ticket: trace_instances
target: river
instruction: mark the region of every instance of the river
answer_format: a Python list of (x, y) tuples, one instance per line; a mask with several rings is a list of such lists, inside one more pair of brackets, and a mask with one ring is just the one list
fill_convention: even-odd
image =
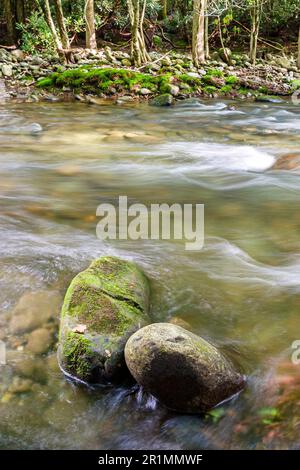
[[(300, 109), (289, 102), (271, 103), (251, 103), (189, 100), (166, 109), (134, 104), (92, 106), (80, 103), (1, 103), (0, 108), (0, 240), (0, 315), (1, 339), (6, 345), (6, 365), (0, 366), (0, 448), (13, 449), (128, 449), (296, 448), (300, 446), (299, 436), (300, 366), (291, 364), (292, 343), (300, 338), (300, 173), (269, 170), (280, 155), (300, 152)], [(182, 415), (166, 411), (154, 399), (126, 386), (106, 389), (91, 389), (71, 383), (63, 376), (56, 363), (55, 341), (46, 355), (32, 355), (26, 348), (26, 337), (11, 333), (8, 326), (22, 296), (32, 292), (52, 293), (47, 302), (59, 304), (72, 277), (87, 266), (91, 260), (104, 254), (114, 254), (137, 262), (148, 275), (151, 285), (151, 316), (154, 321), (176, 321), (220, 347), (248, 376), (247, 387), (240, 395), (205, 417)], [(126, 195), (131, 202), (150, 203), (200, 203), (205, 205), (205, 245), (200, 252), (186, 252), (184, 241), (173, 240), (101, 241), (96, 238), (96, 208), (102, 202), (116, 202), (120, 195)], [(56, 335), (59, 313), (57, 309), (49, 329)], [(31, 307), (39, 312), (39, 304)]]

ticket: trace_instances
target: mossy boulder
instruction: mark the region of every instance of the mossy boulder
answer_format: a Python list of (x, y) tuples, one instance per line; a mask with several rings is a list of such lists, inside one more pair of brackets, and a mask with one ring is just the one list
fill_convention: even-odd
[(127, 340), (138, 329), (148, 323), (149, 284), (146, 277), (143, 273), (134, 263), (114, 257), (103, 257), (94, 261), (87, 269), (76, 276), (71, 283), (67, 291), (62, 309), (61, 316), (59, 354), (59, 361), (63, 371), (85, 382), (94, 383), (101, 383), (118, 382), (128, 373), (124, 358), (124, 348)]
[(172, 106), (170, 105), (174, 104), (174, 97), (169, 93), (164, 93), (166, 94), (159, 95), (154, 98), (151, 102), (152, 105), (155, 106)]
[(127, 365), (131, 373), (138, 383), (169, 409), (187, 413), (201, 413), (209, 410), (238, 392), (243, 388), (245, 381), (244, 377), (236, 371), (230, 361), (221, 354), (218, 349), (203, 339), (179, 326), (167, 323), (154, 323), (139, 330), (129, 338), (125, 348), (125, 357)]

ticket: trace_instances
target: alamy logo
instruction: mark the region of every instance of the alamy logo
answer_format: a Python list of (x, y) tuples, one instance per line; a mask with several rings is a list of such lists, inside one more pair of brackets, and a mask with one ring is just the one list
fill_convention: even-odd
[(292, 344), (292, 348), (294, 351), (292, 354), (292, 363), (295, 365), (300, 365), (300, 340), (295, 340)]
[(204, 204), (182, 204), (176, 203), (169, 205), (165, 203), (159, 204), (151, 204), (150, 207), (140, 203), (136, 203), (129, 205), (127, 196), (119, 196), (118, 206), (108, 203), (99, 204), (96, 213), (102, 219), (98, 222), (96, 232), (98, 238), (102, 240), (149, 240), (172, 240), (185, 240), (185, 250), (198, 251), (202, 249), (204, 245)]

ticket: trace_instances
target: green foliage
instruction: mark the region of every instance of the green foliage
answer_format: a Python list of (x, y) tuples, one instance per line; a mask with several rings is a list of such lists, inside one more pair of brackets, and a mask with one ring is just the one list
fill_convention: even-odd
[(210, 95), (215, 93), (219, 90), (214, 86), (205, 86), (203, 89), (204, 93), (208, 95)]
[(162, 40), (160, 36), (154, 35), (153, 38), (153, 44), (157, 47), (161, 47), (162, 45)]
[(170, 89), (170, 82), (173, 74), (168, 73), (155, 76), (150, 74), (146, 74), (126, 69), (100, 68), (79, 67), (81, 68), (67, 70), (62, 72), (56, 72), (49, 76), (38, 81), (37, 86), (41, 88), (48, 87), (69, 87), (75, 90), (79, 89), (83, 91), (91, 91), (95, 93), (108, 92), (110, 87), (116, 88), (118, 92), (126, 91), (131, 92), (138, 91), (142, 88), (147, 88), (154, 92), (158, 90), (162, 93), (167, 93)]
[(292, 82), (292, 86), (294, 90), (296, 90), (300, 89), (300, 80), (295, 80), (293, 81)]
[(55, 52), (55, 44), (50, 30), (44, 18), (40, 12), (34, 11), (26, 21), (26, 22), (22, 24), (18, 24), (16, 26), (20, 33), (21, 41), (21, 47), (24, 51), (33, 55), (38, 54), (42, 52)]
[(224, 75), (223, 71), (218, 69), (212, 69), (208, 71), (207, 76), (217, 77), (218, 78), (222, 78)]
[(237, 77), (233, 75), (228, 75), (230, 76), (226, 77), (225, 82), (228, 85), (236, 85), (239, 81), (238, 77)]
[(222, 87), (221, 87), (220, 91), (222, 92), (220, 93), (226, 94), (230, 94), (232, 92), (233, 88), (231, 85), (226, 85)]
[(47, 88), (53, 86), (53, 79), (49, 77), (45, 78), (43, 78), (38, 80), (37, 85), (38, 87), (43, 88)]

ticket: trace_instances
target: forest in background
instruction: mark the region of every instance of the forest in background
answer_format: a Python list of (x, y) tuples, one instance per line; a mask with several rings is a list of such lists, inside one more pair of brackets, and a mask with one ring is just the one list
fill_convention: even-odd
[(74, 48), (94, 49), (107, 45), (130, 49), (132, 64), (139, 67), (149, 60), (148, 52), (154, 50), (187, 50), (192, 52), (193, 61), (195, 66), (202, 64), (210, 57), (214, 49), (221, 49), (227, 62), (232, 50), (247, 53), (252, 64), (255, 64), (257, 57), (262, 58), (269, 52), (283, 55), (292, 53), (298, 55), (298, 67), (300, 68), (300, 0), (106, 0), (102, 1), (86, 0), (0, 0), (0, 47), (18, 47), (31, 54), (57, 51), (62, 60), (68, 61)]

